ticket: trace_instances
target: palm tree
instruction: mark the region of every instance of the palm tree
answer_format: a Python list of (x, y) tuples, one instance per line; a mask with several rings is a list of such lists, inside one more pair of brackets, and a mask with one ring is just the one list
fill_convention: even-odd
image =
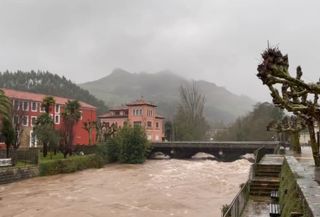
[(55, 100), (54, 97), (50, 96), (46, 96), (43, 100), (42, 105), (45, 109), (45, 112), (48, 113), (49, 113), (50, 109), (50, 107), (54, 105), (55, 104)]
[(45, 110), (45, 114), (40, 115), (37, 120), (36, 125), (34, 128), (34, 131), (38, 138), (43, 144), (43, 156), (46, 157), (48, 152), (48, 148), (50, 141), (51, 136), (55, 130), (54, 129), (54, 124), (53, 120), (50, 116), (49, 114), (50, 110), (50, 107), (54, 105), (55, 101), (54, 97), (50, 96), (47, 96), (43, 98), (42, 105), (43, 106)]
[(10, 119), (11, 109), (11, 104), (9, 99), (6, 95), (5, 97), (4, 91), (0, 89), (0, 117)]
[(72, 155), (72, 146), (74, 135), (74, 134), (73, 130), (75, 125), (79, 120), (81, 116), (80, 107), (80, 103), (76, 100), (72, 100), (71, 102), (69, 99), (65, 106), (64, 111), (62, 114), (63, 120), (64, 118), (65, 136), (65, 147), (64, 156), (66, 159), (67, 154)]

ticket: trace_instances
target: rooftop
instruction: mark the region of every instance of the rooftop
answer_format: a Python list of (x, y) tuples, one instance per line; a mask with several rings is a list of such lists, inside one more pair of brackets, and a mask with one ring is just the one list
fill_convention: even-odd
[[(11, 89), (1, 88), (4, 92), (7, 97), (11, 98), (25, 100), (35, 101), (38, 102), (42, 102), (44, 97), (48, 96), (50, 96), (45, 94), (33, 93), (24, 91), (20, 91)], [(56, 96), (53, 96), (55, 100), (56, 104), (64, 104), (68, 102), (68, 100), (72, 100), (74, 99), (60, 97)], [(79, 101), (81, 107), (85, 108), (96, 109), (96, 107), (81, 101)]]
[(148, 105), (153, 107), (157, 107), (156, 105), (152, 103), (147, 101), (142, 98), (143, 99), (139, 99), (134, 101), (127, 104), (127, 106), (135, 106), (144, 105)]

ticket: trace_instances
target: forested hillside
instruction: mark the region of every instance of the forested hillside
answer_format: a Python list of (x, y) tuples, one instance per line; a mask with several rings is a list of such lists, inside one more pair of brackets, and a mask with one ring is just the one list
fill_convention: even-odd
[(259, 103), (255, 105), (254, 109), (250, 113), (243, 117), (238, 118), (226, 131), (222, 132), (216, 136), (215, 140), (239, 141), (254, 141), (252, 140), (261, 141), (269, 141), (274, 139), (275, 133), (267, 131), (267, 126), (271, 121), (276, 120), (281, 120), (285, 113), (280, 109), (276, 107), (272, 104), (266, 102), (264, 103)]
[(107, 108), (103, 101), (99, 100), (94, 96), (90, 94), (88, 90), (85, 90), (75, 84), (63, 76), (63, 77), (47, 72), (37, 72), (33, 71), (29, 72), (24, 72), (20, 71), (14, 72), (0, 72), (0, 88), (10, 88), (18, 90), (28, 91), (37, 93), (41, 93), (55, 96), (59, 96), (69, 98), (80, 100), (95, 106), (97, 107), (99, 113), (106, 112)]
[[(80, 86), (88, 90), (97, 97), (103, 100), (110, 106), (123, 104), (141, 97), (142, 96), (146, 99), (151, 101), (158, 105), (158, 109), (161, 114), (165, 116), (167, 120), (172, 119), (176, 111), (179, 94), (179, 89), (180, 85), (190, 85), (192, 82), (169, 71), (164, 71), (152, 74), (148, 73), (131, 73), (121, 69), (115, 69), (112, 73), (98, 80), (81, 84)], [(205, 81), (196, 81), (196, 84), (201, 92), (205, 95), (206, 101), (204, 111), (205, 109), (205, 115), (210, 123), (215, 123), (220, 122), (229, 123), (233, 121), (238, 117), (245, 114), (250, 111), (255, 103), (253, 100), (245, 96), (240, 96), (230, 92), (223, 87), (220, 87), (213, 83)]]

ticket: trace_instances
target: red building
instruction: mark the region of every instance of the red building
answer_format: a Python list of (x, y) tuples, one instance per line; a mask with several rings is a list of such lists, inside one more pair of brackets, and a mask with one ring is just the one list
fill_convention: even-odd
[(109, 112), (98, 117), (100, 121), (108, 126), (114, 124), (119, 127), (121, 127), (126, 123), (133, 125), (137, 125), (142, 126), (145, 130), (148, 140), (155, 142), (157, 141), (161, 141), (164, 137), (163, 123), (164, 117), (157, 114), (156, 105), (146, 101), (142, 99), (129, 103), (125, 106), (118, 107), (110, 109)]
[[(16, 90), (3, 88), (4, 94), (12, 100), (13, 109), (14, 113), (13, 120), (14, 123), (18, 122), (18, 119), (22, 117), (21, 122), (24, 128), (22, 137), (22, 147), (37, 147), (37, 142), (33, 133), (33, 127), (36, 122), (38, 116), (45, 112), (42, 106), (42, 101), (47, 95)], [(75, 134), (73, 144), (76, 145), (89, 145), (89, 135), (87, 131), (83, 128), (84, 122), (89, 121), (96, 121), (96, 107), (93, 106), (81, 101), (79, 101), (81, 108), (80, 107), (81, 117), (74, 128), (74, 132)], [(65, 104), (71, 99), (53, 96), (55, 100), (55, 104), (50, 110), (50, 114), (54, 121), (55, 127), (57, 129), (62, 129), (63, 125), (63, 120), (61, 115), (64, 110)], [(93, 145), (95, 143), (95, 139), (96, 133), (94, 128), (91, 136)]]

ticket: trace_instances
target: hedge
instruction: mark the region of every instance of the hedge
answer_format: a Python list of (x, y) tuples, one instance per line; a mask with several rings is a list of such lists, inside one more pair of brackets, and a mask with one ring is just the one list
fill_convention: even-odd
[(47, 160), (40, 162), (39, 168), (40, 174), (40, 176), (53, 175), (63, 173), (69, 173), (90, 168), (99, 168), (103, 167), (104, 163), (102, 158), (101, 157), (94, 154), (89, 154), (91, 155), (77, 156), (73, 156), (66, 159)]

